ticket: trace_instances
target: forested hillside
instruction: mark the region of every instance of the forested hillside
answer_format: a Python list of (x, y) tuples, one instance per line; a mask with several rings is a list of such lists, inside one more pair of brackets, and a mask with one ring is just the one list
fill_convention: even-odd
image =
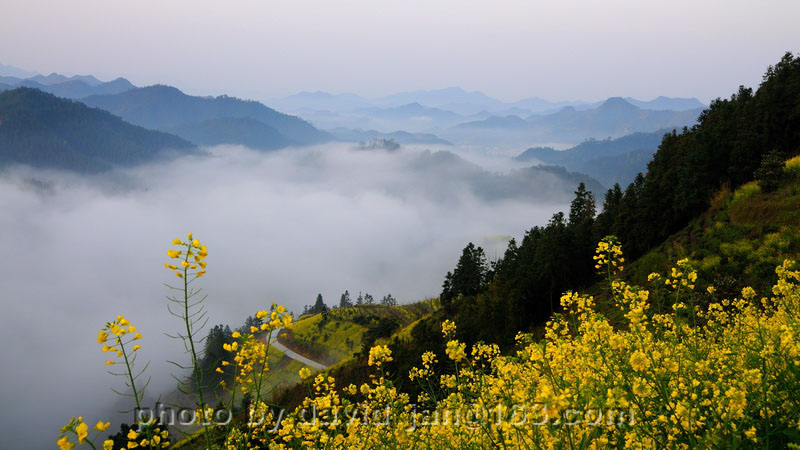
[(636, 259), (658, 245), (708, 209), (719, 189), (735, 189), (759, 175), (769, 180), (775, 176), (768, 171), (771, 160), (783, 161), (800, 153), (800, 59), (787, 53), (779, 63), (768, 69), (757, 91), (742, 87), (729, 99), (717, 99), (701, 114), (697, 125), (665, 136), (648, 168), (647, 174), (638, 176), (626, 189), (616, 186), (606, 193), (601, 213), (596, 216), (596, 199), (579, 187), (568, 215), (558, 212), (546, 226), (531, 228), (520, 243), (512, 241), (503, 257), (489, 265), (481, 249), (468, 245), (453, 272), (447, 275), (442, 292), (442, 302), (448, 314), (459, 322), (468, 341), (482, 340), (509, 345), (517, 332), (545, 322), (558, 308), (558, 299), (563, 292), (587, 287), (596, 280), (591, 257), (596, 241), (607, 235), (618, 235), (629, 258)]
[(22, 87), (0, 93), (0, 165), (13, 164), (25, 164), (37, 167), (65, 169), (83, 172), (96, 172), (119, 165), (124, 166), (150, 161), (167, 151), (180, 153), (195, 152), (195, 145), (174, 135), (145, 129), (125, 122), (120, 118), (102, 110), (90, 108), (81, 103), (60, 98), (36, 89)]

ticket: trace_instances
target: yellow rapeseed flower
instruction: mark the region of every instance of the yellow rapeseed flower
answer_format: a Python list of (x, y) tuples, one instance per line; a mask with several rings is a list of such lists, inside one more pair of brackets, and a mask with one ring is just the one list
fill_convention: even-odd
[(456, 330), (456, 326), (455, 323), (448, 319), (449, 320), (445, 320), (442, 324), (442, 332), (445, 338), (446, 337), (450, 337), (450, 336), (455, 334)]
[(74, 446), (74, 444), (69, 441), (67, 437), (62, 437), (57, 441), (57, 445), (58, 445), (60, 450), (71, 450)]
[(637, 350), (631, 355), (630, 360), (631, 367), (635, 370), (639, 371), (643, 370), (649, 366), (649, 361), (646, 355), (642, 351)]
[(77, 435), (79, 444), (83, 444), (86, 439), (88, 436), (88, 424), (82, 422), (76, 426), (75, 431)]

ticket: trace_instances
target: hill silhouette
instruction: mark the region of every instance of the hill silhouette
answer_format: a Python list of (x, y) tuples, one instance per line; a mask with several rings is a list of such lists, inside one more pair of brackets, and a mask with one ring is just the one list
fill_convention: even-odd
[(132, 125), (105, 111), (91, 108), (79, 102), (63, 99), (36, 89), (21, 87), (0, 93), (0, 165), (24, 164), (36, 167), (73, 170), (80, 172), (97, 172), (116, 166), (126, 166), (149, 161), (172, 152), (180, 154), (195, 152), (195, 145), (176, 136)]
[(94, 95), (81, 100), (88, 105), (103, 109), (115, 114), (132, 123), (148, 128), (165, 130), (188, 124), (223, 118), (247, 118), (254, 119), (275, 129), (289, 140), (298, 144), (315, 144), (330, 140), (331, 136), (317, 129), (312, 125), (300, 118), (284, 114), (255, 101), (249, 101), (227, 96), (209, 97), (189, 96), (173, 86), (156, 85), (130, 90), (116, 95)]

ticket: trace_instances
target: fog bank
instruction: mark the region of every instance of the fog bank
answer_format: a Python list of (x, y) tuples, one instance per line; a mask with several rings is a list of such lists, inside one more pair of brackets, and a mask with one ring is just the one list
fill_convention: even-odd
[(192, 157), (89, 177), (19, 168), (0, 173), (0, 248), (4, 254), (0, 279), (3, 313), (0, 319), (0, 356), (4, 364), (0, 400), (4, 406), (0, 428), (0, 447), (53, 446), (59, 428), (73, 415), (82, 415), (90, 424), (119, 400), (108, 388), (122, 386), (122, 381), (105, 373), (104, 356), (96, 342), (96, 330), (119, 313), (125, 315), (143, 333), (141, 361), (152, 360), (153, 392), (170, 387), (168, 358), (181, 360), (181, 345), (163, 336), (180, 328), (180, 322), (166, 312), (164, 283), (178, 279), (163, 267), (171, 240), (190, 231), (209, 247), (208, 273), (201, 283), (208, 295), (209, 324), (224, 323), (239, 326), (245, 317), (276, 302), (298, 313), (321, 292), (328, 305), (336, 304), (343, 290), (369, 292), (378, 299), (389, 292), (403, 303), (438, 295), (445, 271), (452, 269), (466, 242), (493, 246), (488, 255), (500, 255), (497, 235), (521, 236), (531, 226), (541, 224), (566, 205), (562, 192), (545, 202), (546, 192), (540, 192), (535, 202), (518, 195), (500, 199), (477, 195), (471, 180), (456, 168), (447, 173), (419, 170), (419, 153), (413, 150), (391, 153), (355, 151), (337, 145), (262, 154), (239, 147), (213, 147), (211, 157)]

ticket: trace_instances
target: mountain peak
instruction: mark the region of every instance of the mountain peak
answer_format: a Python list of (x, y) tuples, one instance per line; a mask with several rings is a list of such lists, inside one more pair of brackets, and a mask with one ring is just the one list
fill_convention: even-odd
[(620, 109), (632, 110), (639, 109), (638, 107), (632, 104), (621, 97), (610, 97), (604, 102), (600, 105), (599, 109), (609, 109), (622, 110)]

